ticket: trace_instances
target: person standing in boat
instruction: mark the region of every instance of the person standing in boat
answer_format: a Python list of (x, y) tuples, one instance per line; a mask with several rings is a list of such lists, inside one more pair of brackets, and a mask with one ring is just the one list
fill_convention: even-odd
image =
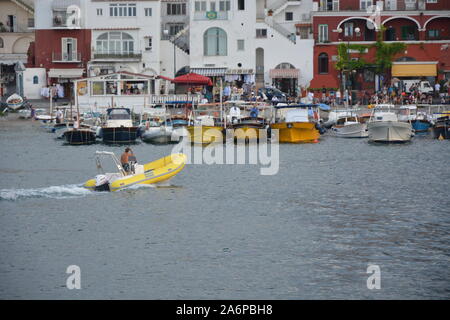
[(124, 152), (121, 156), (121, 164), (123, 168), (127, 173), (127, 174), (131, 172), (130, 161), (132, 158), (135, 162), (135, 157), (131, 149), (132, 148), (127, 147)]
[(74, 116), (73, 128), (74, 130), (78, 130), (80, 127), (79, 121), (77, 117), (78, 116)]
[(57, 107), (56, 118), (56, 122), (57, 124), (62, 123), (63, 115), (62, 111), (58, 108)]

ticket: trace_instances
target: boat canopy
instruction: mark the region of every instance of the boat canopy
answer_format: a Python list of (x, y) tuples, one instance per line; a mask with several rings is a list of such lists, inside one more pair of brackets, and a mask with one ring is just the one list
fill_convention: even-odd
[(275, 108), (318, 108), (324, 111), (328, 111), (331, 110), (331, 107), (327, 105), (322, 103), (316, 104), (302, 104), (304, 103), (296, 104), (280, 104), (280, 103), (276, 105)]

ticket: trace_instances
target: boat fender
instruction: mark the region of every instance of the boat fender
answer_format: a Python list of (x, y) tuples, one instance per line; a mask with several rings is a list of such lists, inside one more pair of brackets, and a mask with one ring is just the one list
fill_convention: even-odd
[(288, 123), (287, 126), (287, 128), (292, 128), (292, 124), (290, 123)]

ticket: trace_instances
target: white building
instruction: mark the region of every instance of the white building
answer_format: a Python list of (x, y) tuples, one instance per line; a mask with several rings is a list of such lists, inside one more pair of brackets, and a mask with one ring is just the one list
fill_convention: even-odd
[(161, 51), (160, 40), (161, 28), (160, 1), (155, 0), (139, 1), (111, 1), (89, 0), (89, 10), (87, 10), (87, 20), (86, 27), (92, 30), (91, 50), (92, 54), (91, 60), (88, 65), (88, 75), (93, 76), (114, 72), (123, 71), (155, 76), (161, 74)]
[(313, 76), (313, 48), (314, 42), (310, 33), (310, 17), (309, 13), (312, 8), (312, 0), (300, 1), (278, 0), (226, 0), (222, 1), (212, 0), (191, 0), (190, 13), (190, 63), (191, 71), (209, 76), (225, 76), (225, 80), (230, 79), (244, 79), (246, 75), (255, 75), (256, 86), (269, 85), (275, 85), (284, 91), (294, 93), (299, 86), (307, 87)]

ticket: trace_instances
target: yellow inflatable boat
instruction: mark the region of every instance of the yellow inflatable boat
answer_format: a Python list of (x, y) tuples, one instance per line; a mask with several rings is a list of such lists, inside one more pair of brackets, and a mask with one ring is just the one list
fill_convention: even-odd
[[(131, 173), (125, 172), (119, 160), (113, 152), (97, 151), (96, 156), (97, 168), (103, 172), (94, 178), (87, 181), (84, 185), (85, 188), (97, 191), (115, 191), (139, 184), (153, 184), (168, 180), (180, 172), (184, 168), (186, 161), (186, 155), (182, 154), (173, 154), (152, 162), (142, 165), (135, 163), (130, 163)], [(114, 173), (104, 173), (100, 159), (100, 157), (105, 155), (111, 157), (118, 171)]]

